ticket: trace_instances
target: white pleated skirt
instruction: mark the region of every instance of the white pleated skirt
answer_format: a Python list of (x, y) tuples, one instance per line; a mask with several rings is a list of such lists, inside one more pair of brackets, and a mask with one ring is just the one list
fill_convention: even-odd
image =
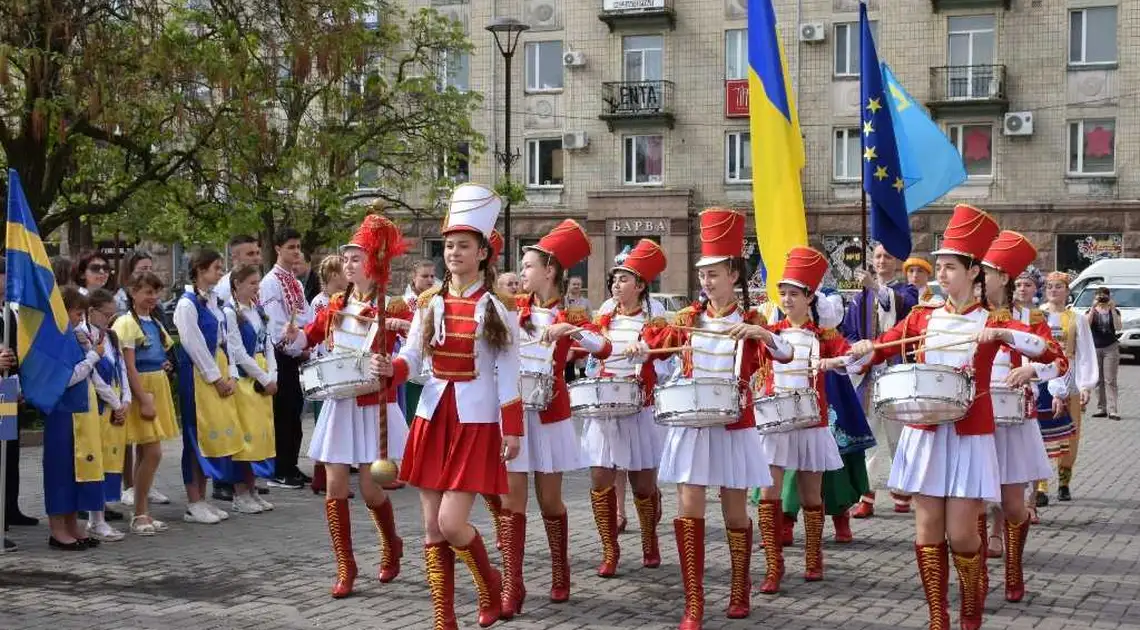
[(583, 458), (590, 467), (615, 468), (631, 471), (655, 469), (660, 463), (664, 440), (664, 428), (656, 424), (653, 418), (653, 407), (645, 407), (639, 413), (608, 420), (586, 419), (581, 442)]
[[(360, 407), (353, 398), (324, 401), (310, 444), (309, 457), (316, 462), (354, 465), (371, 463), (377, 459), (379, 454), (378, 443), (379, 436), (378, 415), (379, 405)], [(392, 460), (401, 460), (408, 435), (408, 428), (403, 413), (396, 403), (387, 403), (388, 457)]]
[(568, 418), (561, 421), (543, 424), (537, 411), (525, 411), (525, 436), (520, 441), (520, 451), (518, 456), (505, 464), (509, 473), (558, 473), (579, 470), (585, 466), (581, 450), (572, 419)]
[(1012, 426), (998, 426), (995, 435), (995, 442), (1000, 473), (1000, 481), (1001, 485), (1028, 483), (1051, 478), (1052, 472), (1042, 436), (1037, 421), (1028, 419), (1023, 424)]
[(670, 427), (666, 430), (665, 441), (658, 476), (659, 482), (741, 489), (767, 487), (773, 484), (768, 464), (761, 445), (761, 436), (754, 428), (727, 430), (723, 427), (696, 428)]
[(843, 464), (837, 445), (829, 427), (813, 427), (781, 433), (765, 435), (758, 435), (763, 454), (772, 466), (808, 472), (820, 472), (843, 469)]
[(888, 483), (889, 488), (907, 494), (922, 494), (927, 496), (981, 499), (988, 501), (1000, 501), (1000, 474), (994, 435), (958, 435), (953, 424), (943, 424), (932, 430), (923, 430), (907, 426), (903, 429)]

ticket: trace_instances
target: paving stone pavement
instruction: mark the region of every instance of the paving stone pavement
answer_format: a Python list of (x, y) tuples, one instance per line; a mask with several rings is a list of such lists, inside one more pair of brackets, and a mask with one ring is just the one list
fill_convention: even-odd
[[(16, 528), (9, 535), (22, 546), (17, 553), (0, 554), (0, 629), (114, 628), (159, 630), (361, 628), (392, 630), (430, 628), (428, 595), (422, 568), (420, 519), (416, 491), (407, 488), (393, 494), (406, 552), (399, 580), (383, 586), (374, 579), (379, 547), (362, 501), (353, 501), (354, 542), (362, 573), (354, 598), (334, 601), (327, 594), (335, 573), (320, 499), (305, 491), (274, 490), (268, 497), (278, 509), (256, 516), (233, 515), (228, 522), (212, 526), (183, 524), (178, 459), (180, 442), (168, 443), (157, 486), (176, 502), (154, 511), (171, 525), (170, 531), (152, 538), (133, 537), (81, 554), (48, 550), (46, 527)], [(1025, 558), (1029, 593), (1021, 604), (1004, 603), (1001, 562), (993, 561), (985, 627), (999, 629), (1140, 629), (1140, 366), (1124, 366), (1121, 371), (1123, 421), (1088, 420), (1073, 484), (1074, 502), (1044, 508), (1042, 525), (1032, 528)], [(728, 594), (727, 548), (720, 516), (712, 513), (708, 524), (706, 629), (773, 627), (795, 630), (834, 628), (882, 630), (925, 627), (925, 609), (913, 559), (911, 517), (891, 514), (881, 501), (885, 515), (854, 523), (856, 542), (845, 546), (830, 544), (830, 524), (825, 532), (826, 581), (808, 584), (799, 579), (803, 569), (802, 527), (797, 530), (797, 543), (787, 550), (788, 574), (780, 596), (754, 595), (751, 619), (731, 621), (722, 617)], [(589, 508), (587, 476), (580, 473), (566, 476), (565, 495), (570, 513), (573, 598), (569, 604), (552, 604), (547, 600), (549, 556), (542, 524), (532, 504), (525, 568), (529, 592), (524, 615), (495, 626), (521, 630), (675, 628), (682, 609), (682, 590), (670, 519), (676, 501), (666, 488), (666, 517), (659, 529), (664, 564), (656, 570), (641, 569), (636, 514), (629, 501), (630, 528), (622, 538), (621, 577), (604, 581), (593, 573), (601, 553)], [(38, 448), (26, 448), (21, 457), (24, 511), (42, 515)], [(462, 628), (475, 628), (475, 598), (469, 575), (461, 565), (457, 571), (457, 612)], [(489, 538), (493, 530), (480, 504), (472, 521)], [(758, 581), (763, 562), (762, 551), (753, 556), (753, 578)], [(956, 576), (951, 579), (951, 606), (957, 618)]]

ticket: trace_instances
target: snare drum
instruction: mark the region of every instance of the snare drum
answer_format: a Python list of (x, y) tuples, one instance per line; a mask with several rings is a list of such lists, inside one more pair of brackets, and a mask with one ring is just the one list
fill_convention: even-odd
[(654, 393), (655, 409), (654, 419), (658, 425), (700, 428), (729, 425), (739, 420), (740, 412), (740, 391), (735, 379), (707, 378), (682, 378), (657, 386)]
[(519, 388), (524, 410), (541, 411), (546, 410), (553, 397), (554, 379), (550, 373), (530, 371), (519, 371)]
[(570, 406), (572, 414), (585, 418), (604, 419), (629, 415), (639, 412), (643, 406), (641, 381), (630, 377), (598, 377), (575, 380), (569, 387)]
[(991, 385), (990, 392), (995, 423), (1000, 426), (1017, 426), (1025, 423), (1027, 412), (1027, 402), (1026, 387), (1011, 388), (1001, 385)]
[(817, 390), (808, 388), (780, 391), (771, 396), (757, 397), (753, 404), (756, 424), (758, 432), (764, 435), (788, 432), (820, 425), (822, 421)]
[(908, 424), (933, 425), (952, 423), (964, 417), (974, 398), (975, 389), (973, 379), (958, 369), (949, 366), (929, 364), (901, 364), (886, 368), (874, 383), (872, 400), (875, 412), (887, 419)]
[(333, 400), (351, 398), (377, 392), (380, 388), (380, 382), (371, 376), (368, 368), (372, 353), (342, 352), (309, 361), (301, 367), (300, 384), (306, 398), (310, 400)]

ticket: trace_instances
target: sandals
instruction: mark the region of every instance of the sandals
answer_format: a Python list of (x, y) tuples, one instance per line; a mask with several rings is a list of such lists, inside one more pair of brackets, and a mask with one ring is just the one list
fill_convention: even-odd
[[(987, 550), (987, 558), (998, 558), (1002, 557), (1004, 550), (1002, 536), (991, 534), (988, 539)], [(995, 547), (992, 542), (997, 541), (997, 546)]]
[(129, 529), (132, 534), (143, 536), (152, 536), (157, 533), (166, 531), (169, 527), (162, 521), (160, 521), (148, 515), (136, 515), (131, 518)]

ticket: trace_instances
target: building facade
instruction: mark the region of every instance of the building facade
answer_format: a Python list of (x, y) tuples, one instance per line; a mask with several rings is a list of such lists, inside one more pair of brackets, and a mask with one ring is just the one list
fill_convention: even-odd
[[(505, 146), (504, 63), (486, 26), (494, 17), (512, 17), (529, 24), (513, 57), (511, 147), (521, 154), (512, 176), (526, 186), (527, 202), (512, 208), (512, 257), (567, 216), (581, 221), (595, 242), (592, 256), (574, 272), (584, 276), (594, 304), (605, 297), (604, 277), (616, 254), (642, 237), (660, 241), (671, 261), (656, 290), (692, 294), (696, 281), (692, 265), (699, 248), (695, 215), (709, 206), (752, 207), (751, 164), (747, 92), (746, 0), (406, 0), (413, 7), (430, 6), (466, 25), (476, 50), (449, 63), (449, 83), (484, 94), (484, 103), (474, 122), (492, 146)], [(1140, 1), (1122, 0), (870, 0), (869, 7), (880, 55), (915, 99), (926, 106), (962, 154), (970, 178), (938, 204), (911, 217), (917, 254), (933, 250), (953, 204), (962, 200), (994, 212), (1004, 227), (1024, 232), (1039, 247), (1041, 268), (1079, 269), (1096, 257), (1135, 254), (1140, 245), (1140, 145), (1126, 141), (1140, 125), (1140, 108), (1129, 87), (1140, 77), (1140, 40), (1125, 35), (1140, 21)], [(803, 182), (811, 240), (831, 256), (839, 285), (846, 283), (861, 251), (858, 0), (776, 0), (775, 4), (808, 157)], [(497, 182), (502, 170), (490, 153), (454, 167), (456, 181)], [(417, 220), (409, 232), (425, 257), (439, 253), (438, 218)]]

